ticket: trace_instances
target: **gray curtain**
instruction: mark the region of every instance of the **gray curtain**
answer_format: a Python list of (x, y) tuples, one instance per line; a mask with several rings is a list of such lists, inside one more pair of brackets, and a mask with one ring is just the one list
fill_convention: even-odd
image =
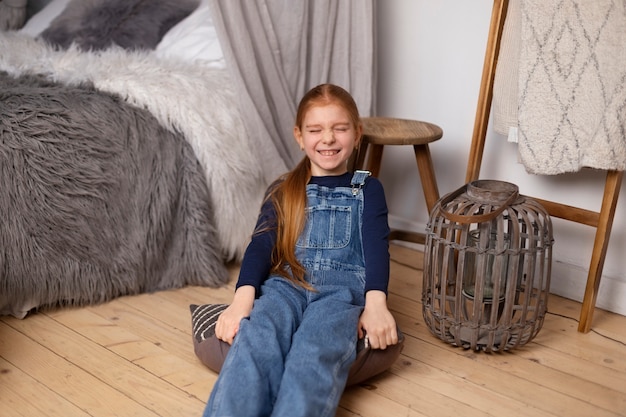
[(375, 35), (374, 12), (375, 0), (210, 0), (213, 18), (227, 64), (232, 73), (239, 94), (241, 110), (250, 140), (266, 163), (264, 169), (267, 182), (290, 169), (303, 157), (293, 138), (293, 125), (298, 101), (309, 88), (324, 82), (340, 85), (352, 93), (362, 116), (372, 115), (376, 77), (375, 64)]

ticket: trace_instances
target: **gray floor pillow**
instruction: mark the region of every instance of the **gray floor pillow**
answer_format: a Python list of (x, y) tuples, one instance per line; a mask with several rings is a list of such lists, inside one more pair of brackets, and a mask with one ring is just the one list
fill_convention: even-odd
[[(229, 305), (225, 304), (206, 304), (204, 305), (190, 305), (192, 324), (194, 351), (199, 360), (212, 370), (219, 373), (229, 349), (230, 345), (218, 339), (215, 335), (215, 324), (220, 314)], [(404, 335), (398, 330), (399, 341), (396, 345), (390, 346), (384, 350), (372, 349), (366, 344), (365, 339), (359, 339), (357, 343), (357, 357), (350, 370), (347, 386), (358, 384), (389, 369), (399, 356), (404, 346)]]

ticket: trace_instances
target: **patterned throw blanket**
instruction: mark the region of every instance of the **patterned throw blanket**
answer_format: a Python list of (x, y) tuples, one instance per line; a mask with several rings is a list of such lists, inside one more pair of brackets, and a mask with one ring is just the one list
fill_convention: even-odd
[(518, 4), (512, 0), (507, 18), (499, 62), (518, 62), (511, 65), (499, 65), (494, 86), (494, 125), (503, 134), (517, 120), (520, 158), (527, 170), (532, 173), (549, 175), (577, 171), (584, 167), (624, 171), (626, 166), (626, 58), (626, 2), (622, 0), (520, 0)]

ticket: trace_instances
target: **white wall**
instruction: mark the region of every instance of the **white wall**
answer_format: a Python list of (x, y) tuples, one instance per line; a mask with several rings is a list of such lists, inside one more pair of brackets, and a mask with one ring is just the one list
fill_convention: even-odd
[[(440, 192), (443, 195), (463, 185), (473, 127), (492, 4), (491, 0), (379, 0), (377, 8), (379, 75), (377, 113), (381, 115), (430, 121), (442, 127), (445, 136), (431, 146)], [(558, 176), (535, 176), (527, 174), (523, 166), (517, 163), (516, 146), (489, 129), (480, 177), (504, 180), (517, 184), (521, 193), (597, 211), (600, 206), (604, 181), (604, 173), (591, 170)], [(385, 186), (389, 205), (391, 226), (423, 232), (428, 218), (412, 151), (407, 147), (389, 147), (385, 150), (380, 177)], [(586, 283), (595, 229), (559, 219), (553, 219), (555, 234), (551, 292), (581, 301)], [(626, 184), (623, 184), (596, 306), (626, 315)]]

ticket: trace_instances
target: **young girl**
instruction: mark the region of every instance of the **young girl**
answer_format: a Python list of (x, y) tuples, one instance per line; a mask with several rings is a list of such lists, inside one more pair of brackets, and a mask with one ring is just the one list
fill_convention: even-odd
[(270, 186), (252, 239), (245, 253), (233, 301), (221, 315), (216, 325), (216, 336), (232, 345), (205, 409), (204, 416), (316, 416), (334, 416), (352, 363), (356, 356), (356, 341), (366, 333), (372, 348), (384, 349), (398, 341), (395, 321), (386, 304), (389, 267), (387, 208), (381, 183), (364, 171), (349, 173), (347, 169), (348, 160), (361, 139), (362, 128), (356, 104), (348, 92), (336, 85), (324, 84), (312, 89), (301, 99), (293, 135), (306, 155), (297, 167)]

